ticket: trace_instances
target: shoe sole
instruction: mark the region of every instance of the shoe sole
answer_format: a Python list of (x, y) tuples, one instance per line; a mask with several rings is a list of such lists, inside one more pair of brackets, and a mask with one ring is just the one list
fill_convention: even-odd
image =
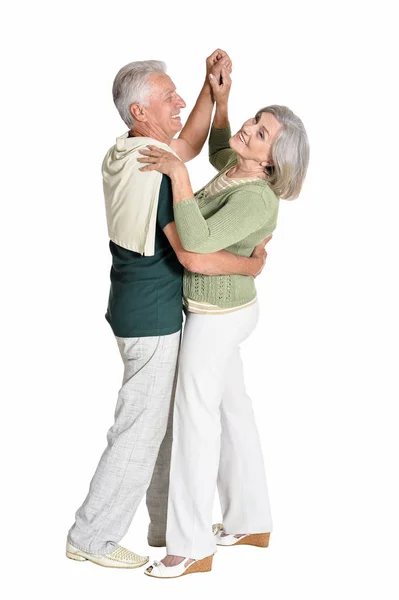
[(251, 534), (241, 539), (237, 539), (239, 540), (233, 544), (225, 545), (221, 544), (217, 544), (218, 546), (225, 547), (232, 547), (240, 545), (249, 545), (259, 547), (269, 547), (270, 533), (264, 533), (262, 534)]
[(66, 554), (67, 558), (77, 561), (88, 561), (99, 566), (101, 566), (107, 568), (128, 568), (132, 569), (135, 568), (139, 568), (143, 566), (149, 562), (149, 559), (144, 562), (136, 565), (105, 565), (92, 559), (87, 558), (77, 554), (67, 551)]
[(178, 578), (189, 574), (198, 573), (208, 572), (212, 570), (213, 555), (195, 562), (188, 567), (181, 575), (170, 577), (161, 577), (144, 572), (145, 575), (153, 578), (160, 579), (169, 579)]

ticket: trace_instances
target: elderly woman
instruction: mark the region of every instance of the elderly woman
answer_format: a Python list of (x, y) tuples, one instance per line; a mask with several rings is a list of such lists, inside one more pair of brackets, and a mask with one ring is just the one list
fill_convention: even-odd
[[(184, 292), (187, 317), (182, 345), (176, 394), (166, 543), (168, 555), (161, 561), (156, 561), (145, 571), (148, 576), (166, 578), (210, 570), (217, 545), (250, 544), (267, 547), (272, 525), (267, 486), (260, 443), (250, 400), (246, 394), (239, 346), (253, 331), (259, 318), (254, 278), (247, 276), (206, 276), (185, 271)], [(209, 143), (211, 163), (219, 172), (211, 182), (194, 195), (185, 165), (169, 152), (150, 146), (141, 162), (150, 163), (141, 170), (156, 170), (169, 176), (172, 182), (175, 220), (182, 246), (191, 252), (208, 253), (223, 249), (248, 257), (257, 244), (272, 234), (276, 226), (280, 199), (292, 199), (298, 196), (307, 170), (309, 152), (307, 136), (302, 121), (285, 106), (268, 106), (246, 121), (233, 137), (230, 132), (227, 107), (231, 81), (227, 70), (222, 66), (220, 76), (210, 76), (216, 107)], [(212, 509), (217, 483), (224, 523), (212, 534)]]

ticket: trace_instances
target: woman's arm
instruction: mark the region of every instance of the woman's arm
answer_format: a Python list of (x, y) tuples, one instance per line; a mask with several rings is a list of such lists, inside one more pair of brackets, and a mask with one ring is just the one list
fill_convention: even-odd
[(177, 140), (172, 140), (170, 147), (176, 152), (183, 162), (187, 162), (198, 155), (202, 149), (208, 135), (214, 103), (214, 100), (209, 76), (211, 72), (215, 72), (215, 66), (221, 68), (222, 64), (228, 72), (231, 71), (231, 61), (227, 53), (217, 48), (206, 60), (206, 78), (195, 105), (189, 116), (189, 117)]
[[(228, 110), (228, 100), (231, 87), (231, 80), (229, 76), (221, 85), (212, 74), (210, 74), (210, 80), (216, 103), (216, 108), (212, 126), (216, 129), (223, 129), (229, 127)], [(222, 89), (223, 84), (226, 88)]]
[(206, 254), (225, 249), (265, 226), (270, 225), (265, 231), (265, 235), (272, 233), (276, 225), (278, 208), (278, 202), (276, 197), (268, 186), (264, 186), (257, 191), (249, 191), (245, 187), (232, 189), (230, 199), (224, 206), (208, 219), (203, 218), (193, 193), (187, 169), (183, 162), (169, 152), (154, 146), (148, 146), (149, 150), (139, 150), (145, 157), (137, 161), (150, 164), (139, 169), (143, 171), (156, 170), (169, 176), (172, 184), (174, 213), (177, 229), (183, 248), (191, 252)]
[(214, 98), (216, 102), (216, 108), (209, 139), (209, 159), (211, 164), (219, 171), (223, 170), (229, 163), (234, 164), (236, 157), (236, 153), (230, 148), (229, 141), (231, 133), (228, 116), (228, 102), (231, 86), (231, 81), (229, 73), (221, 69), (220, 74), (222, 78), (222, 82), (216, 77), (210, 77), (210, 81)]
[[(270, 235), (274, 230), (277, 222), (278, 202), (274, 201), (274, 193), (266, 186), (255, 191), (244, 187), (231, 190), (231, 196), (223, 207), (206, 220), (203, 216), (194, 197), (174, 203), (174, 214), (177, 230), (183, 247), (188, 251), (203, 254), (211, 253), (228, 248), (257, 231), (263, 228), (265, 236)], [(172, 185), (174, 196), (176, 188), (172, 177)]]
[(173, 195), (174, 215), (178, 234), (183, 248), (190, 252), (205, 254), (216, 252), (227, 248), (269, 223), (271, 228), (265, 235), (269, 235), (274, 230), (277, 218), (278, 203), (274, 202), (274, 193), (266, 186), (260, 188), (258, 193), (242, 188), (232, 189), (230, 199), (224, 206), (208, 219), (204, 218), (194, 196), (186, 166), (170, 153), (156, 147), (151, 146), (151, 150), (141, 152), (152, 155), (143, 159), (152, 162), (145, 170), (151, 170), (155, 168), (168, 175), (171, 179)]

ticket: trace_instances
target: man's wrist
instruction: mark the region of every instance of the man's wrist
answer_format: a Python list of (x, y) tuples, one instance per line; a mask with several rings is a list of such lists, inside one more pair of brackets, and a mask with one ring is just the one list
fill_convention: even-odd
[(253, 277), (256, 277), (262, 267), (262, 261), (261, 257), (253, 256), (248, 258), (248, 268), (249, 272), (248, 274)]
[(214, 103), (215, 101), (213, 97), (212, 90), (208, 77), (209, 76), (206, 76), (202, 89), (203, 93), (204, 93), (211, 98), (212, 102)]

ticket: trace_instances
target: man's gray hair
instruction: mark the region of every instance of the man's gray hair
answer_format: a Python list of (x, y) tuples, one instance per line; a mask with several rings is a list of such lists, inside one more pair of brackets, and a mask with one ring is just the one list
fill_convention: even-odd
[(273, 167), (267, 167), (266, 171), (269, 176), (268, 183), (278, 197), (285, 199), (294, 199), (299, 195), (307, 171), (309, 160), (309, 144), (307, 134), (304, 126), (301, 120), (288, 108), (284, 106), (272, 105), (258, 110), (257, 116), (264, 112), (272, 114), (282, 126), (276, 137), (272, 145), (271, 151), (273, 163)]
[(112, 92), (115, 105), (123, 121), (131, 129), (134, 124), (134, 119), (129, 107), (135, 103), (146, 106), (150, 92), (149, 79), (153, 73), (166, 73), (166, 64), (161, 61), (149, 60), (147, 61), (140, 61), (132, 62), (121, 68), (114, 79)]

